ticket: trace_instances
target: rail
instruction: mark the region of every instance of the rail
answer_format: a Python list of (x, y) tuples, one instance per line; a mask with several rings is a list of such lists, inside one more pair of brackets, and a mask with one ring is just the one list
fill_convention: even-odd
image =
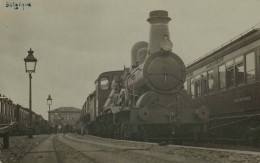
[(202, 56), (195, 60), (190, 63), (189, 63), (185, 66), (187, 67), (206, 57), (215, 52), (219, 50), (225, 46), (229, 44), (235, 40), (245, 35), (249, 32), (255, 29), (260, 27), (260, 23), (257, 24), (243, 32), (239, 35), (235, 37), (221, 45), (214, 49), (208, 52)]

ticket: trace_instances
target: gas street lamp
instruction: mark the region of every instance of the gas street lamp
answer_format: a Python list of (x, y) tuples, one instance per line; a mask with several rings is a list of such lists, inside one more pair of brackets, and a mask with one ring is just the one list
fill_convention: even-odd
[(28, 51), (28, 55), (25, 59), (24, 57), (25, 67), (26, 74), (27, 72), (29, 75), (29, 109), (30, 111), (29, 120), (31, 131), (29, 133), (28, 137), (30, 138), (34, 137), (32, 135), (32, 130), (33, 126), (32, 121), (32, 100), (31, 83), (32, 75), (30, 74), (35, 73), (36, 66), (37, 60), (33, 55), (34, 51), (33, 52), (31, 48), (30, 47), (30, 51)]
[(49, 115), (48, 113), (49, 120), (49, 124), (50, 122), (50, 105), (52, 105), (52, 99), (50, 94), (47, 99), (47, 105), (49, 105)]

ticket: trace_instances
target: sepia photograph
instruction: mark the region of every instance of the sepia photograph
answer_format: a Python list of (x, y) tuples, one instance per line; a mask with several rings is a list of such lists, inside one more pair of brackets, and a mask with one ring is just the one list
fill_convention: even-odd
[(0, 163), (159, 163), (260, 163), (260, 1), (254, 0), (110, 0), (0, 0)]

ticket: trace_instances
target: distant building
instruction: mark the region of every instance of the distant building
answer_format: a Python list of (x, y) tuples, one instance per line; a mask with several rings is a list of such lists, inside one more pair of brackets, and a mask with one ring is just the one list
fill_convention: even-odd
[(81, 110), (77, 108), (71, 107), (61, 107), (50, 111), (49, 114), (50, 119), (50, 123), (52, 127), (59, 126), (59, 128), (67, 126), (69, 126), (73, 128), (75, 127), (77, 121), (79, 120), (80, 116), (80, 112)]

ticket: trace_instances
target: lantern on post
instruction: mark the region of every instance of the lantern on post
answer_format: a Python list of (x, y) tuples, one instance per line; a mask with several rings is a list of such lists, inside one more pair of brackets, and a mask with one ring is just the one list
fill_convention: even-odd
[(52, 99), (50, 94), (47, 99), (47, 105), (49, 105), (49, 124), (50, 122), (50, 105), (52, 105)]
[(32, 96), (31, 89), (31, 83), (32, 75), (30, 74), (35, 73), (36, 66), (37, 60), (33, 55), (34, 51), (33, 52), (31, 48), (30, 49), (28, 52), (28, 54), (26, 58), (24, 58), (25, 66), (25, 70), (27, 74), (28, 72), (29, 76), (29, 104), (30, 116), (29, 121), (30, 119), (30, 125), (31, 131), (29, 133), (28, 137), (31, 138), (32, 138), (32, 130), (33, 126), (32, 121), (32, 102), (31, 98), (32, 100), (31, 94)]

